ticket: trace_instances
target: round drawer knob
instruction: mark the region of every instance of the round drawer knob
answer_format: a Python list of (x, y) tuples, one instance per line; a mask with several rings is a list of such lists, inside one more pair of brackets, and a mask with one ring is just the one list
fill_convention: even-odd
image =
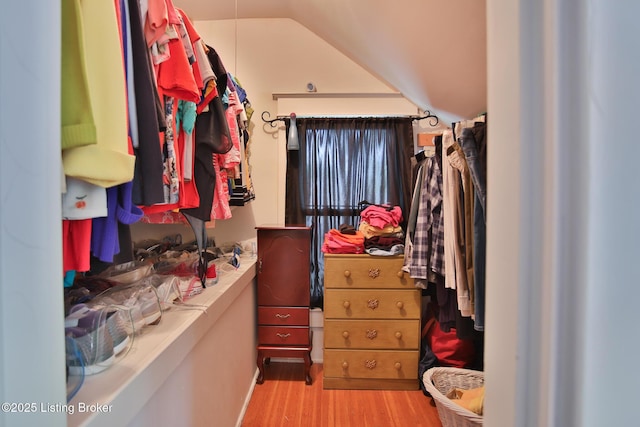
[(394, 367), (396, 370), (400, 370), (402, 366), (400, 362), (396, 362), (394, 365)]
[(348, 362), (344, 361), (343, 360), (342, 367), (343, 369), (347, 369), (349, 366)]
[(344, 331), (342, 334), (343, 338), (347, 339), (348, 337), (349, 339), (349, 333), (348, 331)]
[(396, 304), (397, 308), (399, 309), (403, 309), (404, 305), (404, 304), (402, 301), (398, 301)]
[(399, 331), (398, 330), (395, 334), (395, 336), (397, 339), (401, 339), (402, 337), (402, 333)]
[(402, 279), (404, 275), (404, 271), (401, 270), (397, 272), (397, 277), (401, 279)]
[(345, 301), (343, 302), (343, 306), (345, 309), (349, 309), (350, 305), (350, 302), (349, 301)]
[(351, 272), (349, 270), (345, 270), (344, 272), (344, 276), (347, 278), (349, 278), (351, 276)]

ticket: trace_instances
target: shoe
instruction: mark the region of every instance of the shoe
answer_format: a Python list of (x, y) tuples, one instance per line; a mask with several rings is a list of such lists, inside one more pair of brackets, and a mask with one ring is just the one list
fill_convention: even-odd
[(66, 387), (67, 403), (69, 403), (76, 395), (84, 383), (84, 368), (79, 375), (70, 375), (69, 362), (73, 360), (81, 360), (80, 350), (74, 338), (67, 336), (65, 338), (65, 343), (67, 355), (66, 370)]
[(92, 375), (100, 373), (112, 365), (115, 361), (115, 357), (113, 347), (113, 341), (108, 331), (106, 324), (103, 323), (93, 330), (89, 330), (79, 327), (69, 327), (65, 328), (65, 333), (68, 338), (66, 347), (67, 361), (67, 365), (69, 368), (69, 375)]
[(181, 302), (181, 295), (179, 285), (179, 279), (175, 276), (169, 275), (154, 274), (140, 281), (140, 284), (153, 286), (156, 290), (161, 306), (162, 311), (165, 311), (173, 307), (176, 302)]
[(196, 277), (179, 277), (179, 285), (181, 296), (181, 300), (185, 301), (203, 292), (203, 288), (202, 283), (200, 279)]
[(153, 273), (153, 263), (132, 261), (127, 263), (117, 265), (110, 267), (100, 274), (100, 277), (107, 279), (120, 284), (132, 284)]
[(162, 309), (157, 291), (153, 286), (145, 284), (133, 284), (123, 289), (123, 292), (129, 292), (129, 297), (125, 301), (124, 305), (131, 308), (132, 312), (136, 319), (140, 319), (141, 318), (145, 325), (157, 325), (160, 321), (162, 314)]
[(180, 277), (193, 277), (198, 275), (197, 259), (192, 258), (173, 266), (166, 274), (168, 274)]
[(114, 353), (116, 356), (121, 354), (129, 345), (132, 340), (133, 332), (132, 326), (129, 330), (126, 328), (127, 322), (124, 320), (126, 315), (124, 311), (118, 310), (107, 313), (107, 325), (109, 333), (113, 339), (114, 347)]
[(151, 285), (140, 283), (125, 285), (119, 285), (107, 290), (93, 299), (92, 306), (115, 307), (128, 313), (128, 320), (126, 315), (122, 317), (126, 324), (133, 323), (133, 332), (138, 333), (144, 326), (158, 324), (162, 315), (162, 310), (156, 289)]
[(217, 275), (216, 264), (212, 261), (210, 261), (207, 268), (206, 275), (206, 286), (210, 286), (214, 285), (218, 283), (218, 279)]
[(162, 311), (159, 298), (156, 289), (152, 287), (147, 287), (144, 292), (140, 292), (137, 296), (138, 302), (142, 315), (145, 320), (146, 325), (155, 325), (159, 323), (162, 315)]
[(77, 326), (88, 331), (97, 329), (99, 325), (106, 323), (107, 329), (113, 342), (114, 355), (118, 355), (127, 348), (131, 340), (129, 335), (133, 335), (133, 326), (127, 327), (127, 316), (126, 312), (119, 310), (115, 307), (99, 307), (91, 308), (84, 304), (79, 304), (72, 307), (69, 315), (65, 320), (65, 325), (70, 327)]

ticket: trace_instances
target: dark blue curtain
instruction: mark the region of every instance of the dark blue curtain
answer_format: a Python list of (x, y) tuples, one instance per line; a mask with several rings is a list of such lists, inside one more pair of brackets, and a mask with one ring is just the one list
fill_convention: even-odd
[[(413, 139), (412, 120), (408, 118), (297, 118), (297, 124), (300, 146), (299, 151), (288, 151), (285, 223), (293, 225), (305, 224), (312, 227), (311, 270), (311, 307), (323, 307), (323, 277), (324, 263), (321, 248), (325, 233), (330, 229), (346, 223), (358, 228), (360, 220), (361, 202), (396, 205), (401, 206), (404, 217), (408, 215), (411, 199), (411, 158), (413, 154)], [(287, 135), (290, 122), (287, 120)]]

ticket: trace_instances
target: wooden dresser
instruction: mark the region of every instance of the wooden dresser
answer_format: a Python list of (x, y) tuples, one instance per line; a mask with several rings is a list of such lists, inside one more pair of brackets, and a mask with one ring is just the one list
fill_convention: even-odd
[(402, 271), (403, 256), (392, 257), (360, 255), (324, 254), (324, 261), (324, 385), (324, 389), (375, 389), (410, 390), (419, 388), (418, 370), (420, 335), (421, 294), (408, 274)]
[(261, 226), (257, 228), (257, 247), (258, 251), (257, 280), (258, 326), (257, 366), (260, 372), (256, 382), (261, 385), (264, 380), (264, 369), (271, 357), (298, 358), (304, 359), (305, 373), (305, 381), (307, 385), (313, 383), (310, 375), (312, 339), (309, 323), (310, 288), (310, 227)]

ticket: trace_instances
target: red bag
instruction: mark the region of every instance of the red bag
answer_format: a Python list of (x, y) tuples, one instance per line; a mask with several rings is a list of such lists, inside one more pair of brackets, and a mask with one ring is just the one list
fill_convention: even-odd
[(423, 330), (423, 336), (427, 336), (427, 341), (431, 349), (441, 366), (464, 368), (473, 363), (475, 356), (475, 349), (472, 340), (463, 340), (457, 337), (455, 328), (451, 328), (449, 332), (442, 331), (438, 322), (435, 317), (431, 317), (427, 322)]

